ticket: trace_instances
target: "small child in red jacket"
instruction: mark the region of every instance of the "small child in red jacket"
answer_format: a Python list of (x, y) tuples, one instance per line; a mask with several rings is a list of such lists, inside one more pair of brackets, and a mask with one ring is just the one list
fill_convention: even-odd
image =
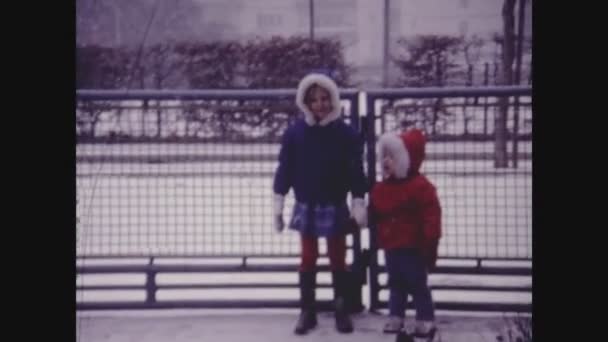
[(436, 331), (433, 300), (428, 285), (428, 272), (436, 266), (438, 243), (441, 236), (441, 208), (435, 187), (419, 170), (425, 155), (426, 138), (420, 130), (412, 129), (401, 134), (387, 133), (379, 138), (380, 160), (384, 180), (375, 184), (371, 193), (371, 213), (376, 222), (378, 243), (385, 253), (389, 290), (389, 319), (384, 328), (384, 332), (393, 333), (402, 330), (405, 314), (407, 295), (411, 293), (416, 311), (416, 327), (413, 335), (420, 337), (433, 337)]

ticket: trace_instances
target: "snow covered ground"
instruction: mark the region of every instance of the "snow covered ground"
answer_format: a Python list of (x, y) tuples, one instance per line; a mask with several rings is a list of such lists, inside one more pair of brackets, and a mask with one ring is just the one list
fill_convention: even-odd
[[(77, 168), (77, 180), (78, 254), (156, 254), (173, 255), (182, 253), (211, 255), (232, 254), (290, 254), (298, 252), (299, 244), (295, 234), (276, 235), (272, 230), (271, 220), (272, 176), (276, 166), (277, 145), (178, 144), (132, 145), (84, 145), (78, 147), (77, 156), (160, 156), (165, 155), (190, 157), (220, 155), (273, 156), (269, 161), (233, 162), (235, 161), (147, 163), (78, 163)], [(423, 163), (423, 170), (437, 187), (443, 209), (444, 237), (439, 252), (444, 256), (512, 257), (531, 258), (532, 166), (530, 161), (521, 161), (517, 169), (494, 169), (492, 160), (431, 160)], [(429, 145), (429, 153), (487, 153), (492, 151), (492, 143), (439, 143)], [(284, 217), (289, 217), (293, 197), (289, 195)], [(525, 142), (519, 150), (530, 152), (532, 147)]]
[[(335, 330), (333, 316), (330, 312), (319, 314), (319, 326), (305, 336), (295, 336), (292, 331), (298, 314), (297, 310), (275, 310), (171, 310), (147, 312), (137, 311), (105, 312), (79, 312), (77, 316), (77, 342), (131, 342), (135, 341), (156, 342), (254, 342), (279, 341), (283, 342), (308, 340), (321, 342), (332, 341), (366, 342), (395, 341), (395, 334), (382, 334), (385, 316), (371, 313), (364, 313), (353, 316), (355, 331), (351, 334), (340, 334)], [(508, 318), (495, 315), (463, 315), (439, 313), (437, 319), (439, 330), (435, 342), (496, 342), (496, 337), (508, 328)], [(412, 321), (408, 319), (406, 326), (411, 325)]]
[[(277, 144), (230, 145), (226, 144), (129, 144), (125, 145), (77, 145), (77, 156), (185, 156), (186, 161), (165, 163), (106, 163), (77, 163), (77, 255), (105, 254), (110, 255), (156, 255), (177, 256), (185, 254), (219, 256), (228, 254), (253, 256), (248, 263), (263, 263), (269, 261), (255, 255), (299, 254), (298, 236), (292, 232), (275, 233), (271, 224), (271, 203), (272, 175), (276, 166)], [(440, 245), (440, 257), (477, 257), (532, 258), (532, 165), (530, 161), (521, 161), (518, 168), (494, 169), (492, 160), (430, 160), (423, 163), (423, 170), (436, 185), (442, 202), (444, 236)], [(159, 284), (180, 283), (296, 282), (296, 272), (271, 274), (158, 274), (156, 280)], [(475, 302), (481, 301), (531, 303), (531, 293), (479, 292), (437, 290), (432, 293), (436, 300)], [(196, 299), (228, 299), (251, 298), (250, 289), (228, 289), (180, 290), (163, 289), (157, 293), (157, 300)], [(531, 277), (511, 277), (431, 275), (430, 284), (457, 284), (531, 286)], [(77, 301), (143, 300), (145, 295), (143, 290), (77, 292)], [(492, 153), (492, 143), (430, 143), (427, 153)], [(121, 275), (78, 275), (77, 284), (145, 284), (144, 274)], [(229, 161), (198, 162), (188, 161), (189, 156), (231, 156), (237, 155), (266, 156), (260, 161), (239, 162)], [(295, 288), (256, 289), (256, 298), (295, 299), (298, 295)], [(230, 263), (229, 259), (161, 259), (154, 263)], [(86, 263), (149, 262), (145, 258), (138, 261), (131, 260), (81, 261)], [(279, 260), (273, 258), (270, 262), (297, 265), (298, 258), (286, 258)], [(369, 230), (362, 230), (362, 248), (369, 247)], [(320, 288), (319, 299), (331, 299), (331, 289)], [(289, 195), (284, 215), (288, 219), (293, 198)], [(363, 290), (364, 302), (369, 308), (369, 288)], [(520, 151), (531, 152), (531, 143), (522, 143)], [(321, 273), (319, 282), (329, 283), (329, 274)], [(380, 291), (380, 300), (387, 300), (387, 290)], [(325, 253), (325, 242), (320, 240), (320, 252)], [(97, 325), (106, 322), (101, 319), (90, 328), (95, 331)], [(387, 279), (384, 273), (379, 280), (382, 285)], [(318, 264), (327, 264), (327, 258), (322, 257)], [(347, 259), (352, 262), (352, 251), (348, 250)], [(440, 265), (456, 261), (440, 260)], [(236, 257), (232, 262), (238, 264), (243, 261)]]

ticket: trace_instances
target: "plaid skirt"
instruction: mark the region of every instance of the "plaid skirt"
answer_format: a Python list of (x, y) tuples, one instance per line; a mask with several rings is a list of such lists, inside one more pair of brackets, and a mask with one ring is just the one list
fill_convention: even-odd
[(289, 228), (298, 231), (303, 235), (310, 236), (325, 237), (329, 237), (341, 234), (348, 234), (350, 231), (350, 213), (348, 207), (345, 203), (338, 205), (316, 205), (312, 206), (305, 203), (296, 202), (293, 209), (291, 219), (289, 224)]

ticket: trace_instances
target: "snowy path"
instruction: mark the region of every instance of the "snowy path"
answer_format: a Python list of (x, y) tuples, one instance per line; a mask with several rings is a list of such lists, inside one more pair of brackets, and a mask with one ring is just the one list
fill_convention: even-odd
[[(343, 341), (356, 342), (395, 341), (395, 336), (382, 333), (385, 316), (371, 313), (364, 313), (354, 316), (355, 333), (342, 335), (336, 332), (332, 313), (320, 313), (319, 324), (308, 336), (296, 336), (291, 332), (297, 318), (297, 310), (241, 311), (187, 311), (183, 312), (166, 310), (161, 312), (79, 312), (77, 318), (77, 342), (128, 342), (135, 341), (158, 342), (187, 342), (216, 341), (220, 342), (295, 341)], [(505, 318), (499, 315), (492, 316), (484, 315), (479, 317), (448, 315), (439, 314), (437, 320), (440, 332), (435, 341), (450, 342), (485, 342), (496, 341), (496, 337), (506, 326)]]

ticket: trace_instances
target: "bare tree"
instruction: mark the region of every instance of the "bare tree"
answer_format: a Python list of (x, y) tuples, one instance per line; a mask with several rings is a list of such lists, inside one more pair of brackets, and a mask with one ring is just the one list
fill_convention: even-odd
[(457, 61), (463, 39), (459, 37), (432, 35), (423, 35), (408, 39), (402, 38), (396, 41), (402, 52), (393, 58), (393, 61), (401, 71), (402, 75), (402, 79), (399, 85), (418, 87), (423, 86), (443, 86), (448, 85), (452, 81), (453, 71), (457, 69), (458, 65)]
[[(501, 84), (505, 85), (509, 85), (513, 84), (513, 65), (515, 54), (515, 10), (516, 0), (505, 0), (502, 9), (503, 26), (504, 36), (502, 48), (502, 75)], [(503, 168), (508, 167), (507, 142), (507, 121), (509, 105), (507, 96), (499, 99), (499, 113), (495, 120), (495, 157), (494, 164), (496, 168)]]
[[(459, 70), (458, 60), (462, 49), (463, 37), (436, 35), (421, 35), (410, 39), (400, 38), (397, 43), (401, 49), (401, 53), (394, 57), (393, 61), (401, 72), (400, 86), (421, 87), (435, 86), (441, 87), (459, 82), (458, 76)], [(429, 125), (432, 136), (438, 133), (438, 125), (445, 119), (453, 115), (444, 104), (444, 99), (424, 99), (418, 102), (431, 110), (424, 115), (424, 124)]]

